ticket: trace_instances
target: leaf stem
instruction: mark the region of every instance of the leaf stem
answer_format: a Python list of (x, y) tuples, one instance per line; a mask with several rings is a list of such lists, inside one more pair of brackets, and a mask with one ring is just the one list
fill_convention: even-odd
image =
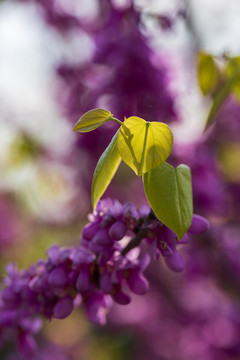
[(113, 120), (120, 124), (121, 126), (122, 124), (122, 123), (119, 119), (112, 117), (111, 120)]

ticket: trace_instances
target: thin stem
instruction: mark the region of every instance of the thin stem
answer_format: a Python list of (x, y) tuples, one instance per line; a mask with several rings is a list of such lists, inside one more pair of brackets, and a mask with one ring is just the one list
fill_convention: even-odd
[(112, 117), (111, 120), (113, 120), (120, 124), (121, 126), (123, 122), (122, 123), (119, 119)]

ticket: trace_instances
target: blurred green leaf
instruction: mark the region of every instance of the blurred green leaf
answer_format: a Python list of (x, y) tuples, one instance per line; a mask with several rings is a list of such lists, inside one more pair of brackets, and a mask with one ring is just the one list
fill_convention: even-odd
[(121, 122), (114, 118), (110, 111), (98, 108), (89, 111), (82, 115), (73, 129), (74, 130), (80, 132), (88, 132), (93, 130), (97, 128), (107, 121), (115, 120), (121, 123)]
[(214, 121), (217, 113), (229, 95), (233, 94), (238, 101), (240, 101), (240, 57), (233, 57), (228, 59), (225, 68), (222, 75), (223, 75), (222, 82), (221, 86), (219, 86), (218, 91), (216, 91), (209, 111), (205, 126), (206, 130)]
[(221, 171), (224, 175), (227, 180), (231, 183), (240, 183), (240, 160), (239, 162), (240, 156), (240, 143), (238, 142), (228, 142), (223, 145), (223, 143), (219, 152), (219, 158), (221, 166)]
[(233, 81), (232, 79), (229, 79), (222, 87), (217, 93), (214, 98), (209, 111), (205, 125), (205, 130), (214, 122), (215, 118), (216, 115), (220, 108), (223, 104), (229, 95), (231, 94)]
[(202, 92), (205, 96), (209, 94), (213, 91), (217, 84), (218, 80), (218, 69), (214, 60), (213, 57), (209, 54), (204, 53), (200, 53), (198, 57), (198, 80), (199, 86)]
[(112, 139), (110, 143), (106, 149), (101, 156), (98, 162), (94, 172), (92, 184), (91, 195), (92, 205), (95, 209), (96, 204), (103, 194), (111, 181), (117, 170), (120, 164), (121, 160), (117, 147), (116, 142), (117, 144), (117, 138), (119, 131), (119, 129)]
[(183, 237), (185, 233), (191, 225), (193, 212), (192, 197), (191, 175), (190, 168), (185, 165), (179, 165), (176, 169), (166, 162), (149, 172), (143, 175), (143, 179), (146, 196), (155, 214), (161, 222), (175, 232), (179, 240)]
[(237, 101), (240, 101), (240, 57), (233, 57), (229, 59), (229, 60), (226, 67), (226, 72), (227, 76), (231, 82), (232, 84), (232, 93), (235, 97)]
[(139, 176), (149, 171), (163, 163), (168, 157), (170, 155), (173, 143), (173, 137), (171, 129), (166, 124), (159, 122), (148, 122), (138, 117), (128, 117), (121, 126), (118, 137), (117, 144), (120, 155), (125, 163)]

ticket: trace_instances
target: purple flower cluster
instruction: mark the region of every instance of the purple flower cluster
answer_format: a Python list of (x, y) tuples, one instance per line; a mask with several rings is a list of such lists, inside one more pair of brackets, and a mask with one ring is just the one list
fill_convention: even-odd
[[(40, 260), (27, 270), (17, 271), (13, 265), (8, 265), (5, 286), (0, 295), (0, 335), (2, 340), (11, 332), (17, 339), (19, 350), (24, 356), (31, 357), (36, 349), (36, 344), (33, 336), (41, 327), (40, 317), (63, 319), (70, 315), (74, 308), (81, 304), (91, 322), (102, 324), (106, 324), (106, 315), (113, 301), (119, 304), (126, 305), (132, 301), (129, 292), (140, 295), (147, 293), (149, 285), (143, 273), (151, 258), (147, 253), (140, 255), (139, 243), (145, 238), (149, 242), (155, 244), (157, 258), (162, 253), (168, 267), (175, 271), (181, 271), (183, 267), (183, 260), (176, 250), (177, 240), (175, 234), (156, 219), (149, 208), (145, 206), (138, 210), (130, 203), (122, 205), (116, 200), (107, 199), (99, 202), (93, 213), (89, 215), (89, 222), (83, 229), (80, 245), (61, 249), (57, 244), (49, 248), (47, 260)], [(208, 222), (201, 217), (195, 215), (189, 233), (200, 233), (207, 230)], [(187, 242), (187, 233), (181, 243)]]
[(193, 234), (197, 235), (206, 232), (209, 228), (209, 222), (204, 218), (198, 215), (194, 214), (191, 226), (179, 243), (176, 234), (172, 230), (165, 226), (157, 220), (151, 223), (148, 228), (146, 240), (149, 243), (153, 246), (154, 254), (154, 258), (159, 258), (161, 253), (164, 259), (164, 261), (168, 268), (175, 272), (182, 272), (184, 269), (184, 261), (182, 255), (178, 252), (177, 245), (179, 244), (181, 245), (189, 242), (189, 234)]

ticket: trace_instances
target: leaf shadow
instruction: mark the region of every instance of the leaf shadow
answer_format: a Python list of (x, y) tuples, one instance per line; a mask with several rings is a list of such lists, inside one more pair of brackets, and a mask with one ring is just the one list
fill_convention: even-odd
[(123, 123), (120, 129), (120, 132), (125, 142), (128, 147), (132, 157), (134, 166), (138, 169), (139, 169), (140, 163), (137, 159), (132, 145), (131, 143), (134, 136), (128, 128)]

